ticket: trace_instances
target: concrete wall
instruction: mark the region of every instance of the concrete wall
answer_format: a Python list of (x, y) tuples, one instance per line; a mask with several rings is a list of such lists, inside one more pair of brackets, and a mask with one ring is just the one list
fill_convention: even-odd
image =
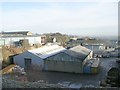
[(44, 64), (43, 60), (39, 57), (27, 51), (14, 57), (14, 63), (24, 68), (25, 68), (25, 63), (24, 58), (31, 58), (32, 62), (32, 66), (36, 66), (37, 67), (38, 66), (41, 70), (43, 68)]
[(52, 60), (54, 61), (50, 60), (52, 61), (46, 60), (44, 62), (45, 68), (44, 69), (48, 71), (56, 71), (65, 72), (78, 73), (82, 73), (82, 63), (81, 62), (71, 61), (58, 61)]
[(44, 69), (48, 71), (55, 71), (66, 72), (81, 73), (82, 73), (82, 60), (77, 59), (79, 58), (72, 57), (64, 53), (61, 53), (57, 54), (44, 60)]

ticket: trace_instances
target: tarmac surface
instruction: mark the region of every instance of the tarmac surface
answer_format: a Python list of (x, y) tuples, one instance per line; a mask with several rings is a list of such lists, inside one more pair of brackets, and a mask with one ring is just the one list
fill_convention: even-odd
[(79, 74), (69, 73), (55, 72), (39, 71), (32, 70), (28, 71), (27, 70), (27, 75), (28, 81), (32, 82), (40, 80), (44, 80), (44, 81), (57, 84), (57, 83), (61, 84), (65, 86), (69, 86), (71, 85), (75, 87), (99, 87), (100, 85), (100, 81), (106, 78), (107, 72), (113, 67), (118, 67), (117, 63), (116, 62), (116, 58), (100, 58), (100, 69), (99, 73), (94, 75), (92, 74)]

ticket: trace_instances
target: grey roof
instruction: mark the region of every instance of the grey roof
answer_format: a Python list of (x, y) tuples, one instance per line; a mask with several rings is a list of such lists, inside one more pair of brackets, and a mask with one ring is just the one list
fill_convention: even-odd
[(29, 50), (27, 51), (38, 56), (43, 59), (47, 58), (56, 54), (65, 50), (67, 50), (61, 46), (57, 45), (47, 45), (43, 46), (39, 48), (31, 50)]
[(65, 53), (73, 57), (79, 58), (80, 60), (84, 60), (89, 54), (91, 51), (91, 50), (79, 45), (77, 46), (72, 48), (64, 51), (64, 53)]
[(73, 44), (81, 44), (82, 42), (83, 45), (87, 44), (90, 45), (94, 45), (92, 44), (98, 45), (102, 44), (105, 45), (109, 43), (104, 40), (99, 39), (87, 40), (83, 40), (77, 39), (79, 40), (73, 40), (70, 42), (68, 43)]
[(72, 48), (68, 49), (71, 50), (80, 54), (83, 54), (88, 55), (91, 51), (91, 50), (87, 48), (80, 45), (76, 46)]
[(16, 32), (1, 32), (1, 34), (20, 34), (25, 35), (30, 31), (20, 31)]
[(85, 59), (87, 55), (77, 53), (73, 51), (69, 50), (65, 50), (63, 53), (67, 54), (73, 57), (77, 58), (81, 60), (84, 60)]

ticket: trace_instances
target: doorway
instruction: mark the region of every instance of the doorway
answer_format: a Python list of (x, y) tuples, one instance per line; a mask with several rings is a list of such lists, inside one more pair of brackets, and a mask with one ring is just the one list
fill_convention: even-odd
[(30, 69), (32, 65), (32, 59), (30, 58), (24, 58), (25, 64), (25, 68)]

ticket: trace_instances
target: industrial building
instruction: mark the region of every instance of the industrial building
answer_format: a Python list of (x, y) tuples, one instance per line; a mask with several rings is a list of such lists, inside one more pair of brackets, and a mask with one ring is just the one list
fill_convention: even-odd
[(81, 45), (89, 49), (90, 49), (95, 52), (97, 51), (108, 50), (113, 50), (117, 45), (118, 44), (114, 42), (113, 44), (113, 42), (109, 40), (104, 40), (98, 39), (92, 38), (94, 39), (90, 38), (86, 37), (87, 38), (83, 38), (71, 39), (70, 40), (67, 44), (68, 44), (68, 47), (72, 47), (77, 45)]
[(37, 67), (43, 70), (50, 71), (70, 72), (75, 73), (83, 73), (83, 66), (88, 60), (92, 59), (92, 54), (94, 53), (90, 50), (84, 47), (79, 45), (79, 46), (74, 47), (70, 49), (66, 49), (61, 46), (57, 45), (46, 45), (37, 49), (31, 50), (29, 50), (27, 51), (14, 57), (14, 63), (21, 66), (22, 67), (26, 68), (27, 67), (34, 67), (39, 66)]
[(25, 41), (27, 43), (31, 46), (35, 44), (39, 44), (42, 45), (46, 43), (46, 39), (45, 35), (17, 35), (19, 36), (15, 35), (13, 36), (2, 36), (0, 40), (0, 46), (4, 45), (5, 46), (17, 46), (15, 47), (20, 46), (21, 46), (20, 43), (21, 41)]
[(33, 35), (33, 33), (29, 31), (17, 31), (15, 32), (2, 32), (1, 31), (0, 36), (15, 36), (28, 35)]
[(92, 57), (93, 52), (90, 50), (82, 46), (79, 45), (70, 49), (68, 49), (58, 53), (57, 54), (44, 59), (44, 69), (48, 71), (57, 71), (64, 72), (79, 73), (83, 73), (83, 65), (88, 61), (86, 60), (90, 60)]
[(59, 52), (64, 50), (66, 49), (61, 46), (55, 45), (46, 45), (44, 46), (43, 46), (39, 48), (31, 50), (25, 51), (24, 53), (14, 56), (14, 63), (24, 68), (32, 68), (34, 66), (39, 67), (37, 68), (43, 69), (44, 67), (44, 59), (53, 55), (54, 55)]

